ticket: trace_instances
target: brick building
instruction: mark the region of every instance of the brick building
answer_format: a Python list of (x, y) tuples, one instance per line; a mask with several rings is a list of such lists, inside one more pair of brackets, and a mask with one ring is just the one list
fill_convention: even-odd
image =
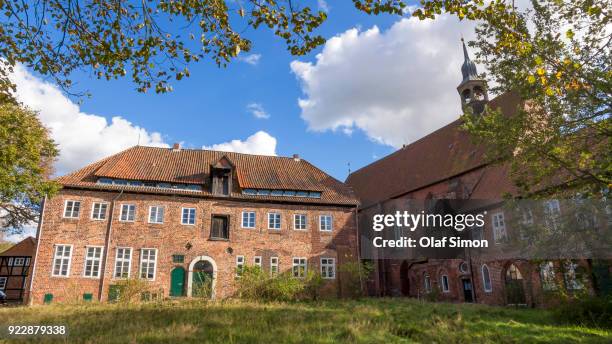
[(212, 284), (212, 297), (221, 298), (231, 296), (235, 290), (234, 283), (238, 269), (245, 265), (259, 265), (267, 272), (287, 271), (299, 276), (306, 269), (321, 273), (326, 282), (324, 289), (329, 295), (342, 294), (343, 278), (336, 270), (339, 265), (357, 258), (356, 198), (348, 187), (299, 157), (275, 157), (203, 150), (182, 149), (177, 145), (169, 149), (136, 146), (57, 179), (64, 186), (57, 195), (45, 201), (37, 235), (39, 244), (32, 282), (32, 303), (78, 299), (106, 300), (113, 297), (116, 283), (125, 277), (147, 280), (151, 288), (163, 296), (192, 296), (205, 279)]
[(28, 297), (28, 287), (31, 263), (35, 253), (36, 243), (35, 239), (31, 237), (27, 237), (0, 254), (0, 288), (7, 296), (7, 302), (21, 303), (26, 301)]
[[(374, 214), (391, 213), (404, 207), (410, 200), (484, 200), (480, 210), (486, 210), (488, 214), (482, 236), (492, 242), (496, 241), (495, 235), (502, 229), (505, 236), (517, 236), (517, 232), (507, 224), (508, 219), (499, 208), (505, 194), (517, 194), (516, 190), (509, 177), (509, 166), (504, 164), (493, 164), (485, 158), (483, 148), (473, 143), (467, 132), (461, 129), (462, 121), (458, 119), (385, 157), (351, 173), (346, 181), (360, 199), (359, 220), (360, 233), (367, 237), (371, 235), (371, 221)], [(509, 257), (505, 259), (389, 259), (381, 249), (375, 255), (375, 272), (368, 284), (370, 295), (425, 297), (435, 292), (439, 300), (455, 302), (474, 302), (499, 305), (518, 304), (537, 306), (547, 304), (543, 293), (551, 286), (545, 282), (551, 279), (565, 279), (565, 284), (577, 289), (591, 289), (592, 285), (579, 283), (571, 280), (575, 265), (568, 266), (569, 272), (563, 276), (555, 276), (551, 267), (560, 265), (559, 261), (535, 262)], [(461, 68), (463, 79), (457, 89), (463, 106), (470, 106), (476, 114), (482, 112), (485, 106), (501, 110), (504, 115), (510, 116), (520, 107), (525, 106), (524, 102), (512, 92), (502, 94), (489, 101), (485, 81), (478, 78), (475, 66), (463, 44), (465, 62)], [(599, 268), (608, 284), (610, 283), (610, 264)], [(592, 270), (590, 263), (581, 260), (573, 263)], [(553, 201), (550, 206), (556, 207)]]

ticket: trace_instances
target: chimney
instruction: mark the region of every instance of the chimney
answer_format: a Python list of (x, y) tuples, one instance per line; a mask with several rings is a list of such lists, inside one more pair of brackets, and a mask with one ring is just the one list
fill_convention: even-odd
[(180, 143), (174, 143), (172, 149), (174, 151), (180, 151)]
[(299, 155), (297, 154), (293, 154), (293, 157), (294, 161), (300, 162), (299, 161), (301, 160)]

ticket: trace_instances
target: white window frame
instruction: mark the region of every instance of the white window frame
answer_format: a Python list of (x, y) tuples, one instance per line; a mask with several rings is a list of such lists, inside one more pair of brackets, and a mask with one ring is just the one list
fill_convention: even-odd
[(557, 288), (556, 274), (554, 264), (552, 261), (545, 261), (540, 264), (539, 268), (540, 280), (542, 289), (546, 291), (556, 290)]
[[(70, 276), (72, 256), (74, 252), (74, 247), (70, 244), (54, 244), (53, 264), (51, 270), (51, 275), (54, 277), (61, 277), (66, 278)], [(59, 272), (57, 275), (55, 272), (55, 268), (57, 259), (61, 259)], [(63, 259), (67, 259), (66, 267), (66, 275), (62, 274), (62, 268), (64, 265)], [(64, 255), (66, 246), (70, 248), (70, 253), (66, 258)], [(62, 256), (58, 256), (58, 251), (59, 247), (63, 247)]]
[[(81, 201), (71, 200), (65, 200), (63, 215), (63, 218), (75, 219), (79, 218), (81, 209)], [(70, 201), (71, 205), (70, 216), (67, 216), (68, 204)], [(77, 204), (78, 202), (78, 210), (75, 217), (74, 210), (74, 205)]]
[(258, 266), (258, 267), (262, 268), (262, 256), (254, 256), (254, 261), (253, 259), (254, 266)]
[[(320, 264), (321, 276), (324, 279), (335, 279), (336, 277), (336, 262), (335, 258), (326, 257), (322, 257), (320, 260)], [(328, 262), (323, 262), (326, 261)]]
[(275, 256), (274, 257), (270, 257), (270, 274), (273, 275), (277, 275), (279, 272), (279, 258)]
[(21, 257), (19, 258), (14, 258), (13, 265), (11, 266), (24, 266), (26, 258), (21, 258)]
[[(269, 212), (268, 214), (267, 212), (268, 218), (268, 229), (280, 231), (282, 228), (282, 214), (279, 212)], [(274, 227), (271, 226), (273, 222), (272, 219), (273, 215), (274, 217), (278, 216), (278, 228)], [(274, 220), (274, 223), (276, 223), (276, 220)]]
[(442, 275), (441, 276), (441, 281), (440, 279), (441, 284), (441, 288), (443, 293), (447, 293), (450, 292), (450, 286), (449, 282), (448, 275), (444, 274)]
[[(323, 232), (332, 232), (333, 230), (333, 216), (329, 214), (324, 214), (319, 216), (319, 230)], [(329, 228), (329, 229), (323, 227), (323, 219), (325, 218), (329, 218), (329, 224), (328, 222)]]
[[(155, 224), (164, 224), (165, 208), (164, 206), (153, 205), (155, 206), (149, 206), (149, 210), (148, 223)], [(152, 216), (153, 208), (154, 208), (156, 209), (154, 222), (151, 217)], [(161, 209), (161, 221), (158, 221), (159, 214), (159, 210)]]
[[(122, 204), (121, 204), (119, 221), (122, 222), (135, 222), (136, 216), (136, 204), (124, 203)], [(133, 207), (134, 211), (133, 212), (133, 219), (129, 220), (130, 207)], [(127, 207), (127, 213), (124, 212), (125, 207)], [(126, 215), (126, 219), (122, 219), (124, 214)]]
[[(102, 265), (102, 259), (104, 252), (104, 246), (86, 246), (85, 249), (84, 259), (83, 272), (83, 277), (90, 278), (100, 278)], [(97, 273), (95, 274), (87, 275), (87, 265), (88, 261), (92, 261), (92, 274), (94, 271), (95, 262), (97, 261), (98, 265)], [(88, 254), (90, 249), (94, 249), (94, 256), (89, 258)], [(95, 256), (95, 250), (100, 248), (100, 255), (97, 259)]]
[[(251, 211), (245, 210), (246, 211), (242, 211), (241, 218), (241, 228), (252, 229), (256, 228), (256, 213), (255, 211)], [(252, 213), (252, 224), (251, 226), (250, 220), (251, 220), (250, 216)], [(245, 223), (245, 218), (247, 221), (246, 226)]]
[[(143, 248), (141, 249), (140, 250), (140, 262), (139, 266), (138, 277), (141, 279), (150, 281), (154, 281), (156, 277), (157, 264), (158, 254), (158, 250), (155, 248)], [(151, 278), (146, 277), (142, 277), (143, 263), (151, 264), (151, 262), (154, 264), (153, 265), (153, 277)], [(144, 251), (146, 250), (147, 251), (151, 250), (155, 252), (155, 256), (153, 260), (150, 259), (150, 253), (147, 258), (145, 262), (144, 255)], [(151, 266), (147, 265), (147, 277), (148, 275), (148, 270)]]
[[(307, 214), (299, 213), (293, 215), (293, 229), (295, 230), (299, 230), (303, 231), (308, 229), (308, 218)], [(298, 228), (297, 224), (297, 220), (299, 217), (303, 217), (303, 227), (305, 228)], [(300, 220), (300, 224), (302, 224), (301, 222)]]
[[(194, 226), (196, 225), (197, 209), (194, 207), (182, 207), (181, 210), (181, 224), (183, 225)], [(184, 222), (185, 218), (185, 211), (187, 211), (187, 218), (188, 222)], [(191, 211), (193, 211), (193, 218), (190, 217)], [(190, 223), (189, 220), (193, 220), (193, 223)]]
[(429, 274), (427, 273), (425, 273), (424, 276), (424, 287), (426, 292), (428, 293), (432, 291), (431, 284), (431, 278)]
[(241, 277), (244, 270), (245, 261), (245, 257), (242, 255), (237, 255), (236, 258), (236, 277)]
[(501, 212), (496, 212), (491, 215), (491, 226), (493, 230), (493, 238), (495, 243), (498, 243), (507, 238), (506, 223), (504, 213), (500, 211)]
[[(106, 202), (93, 202), (92, 204), (91, 217), (92, 220), (101, 221), (106, 220), (107, 216), (108, 207), (108, 203)], [(104, 205), (104, 210), (105, 211), (96, 213), (95, 211), (96, 205), (100, 205), (100, 210)], [(94, 216), (97, 215), (98, 217)]]
[[(489, 267), (485, 264), (484, 263), (481, 267), (481, 273), (483, 284), (483, 290), (487, 293), (491, 293), (493, 289), (492, 282), (491, 278), (490, 271)], [(489, 285), (487, 288), (487, 283), (485, 277), (485, 267), (487, 272), (486, 276), (487, 276), (489, 281)]]
[[(307, 258), (305, 257), (293, 257), (292, 260), (292, 276), (295, 278), (305, 278), (307, 274), (308, 269), (308, 265)], [(304, 268), (300, 271), (299, 268)], [(298, 270), (295, 270), (297, 266)]]
[[(133, 251), (132, 247), (117, 247), (116, 250), (115, 259), (115, 263), (113, 273), (113, 278), (120, 278), (118, 279), (130, 278), (131, 274), (131, 266), (133, 255)], [(124, 262), (127, 262), (127, 276), (117, 276), (117, 266), (120, 262), (121, 264), (121, 272), (123, 275)], [(129, 259), (125, 259), (125, 250), (129, 250)], [(123, 253), (123, 254), (121, 258), (119, 257), (119, 253), (121, 249)]]
[(8, 277), (0, 277), (0, 290), (4, 291), (6, 287), (8, 281)]

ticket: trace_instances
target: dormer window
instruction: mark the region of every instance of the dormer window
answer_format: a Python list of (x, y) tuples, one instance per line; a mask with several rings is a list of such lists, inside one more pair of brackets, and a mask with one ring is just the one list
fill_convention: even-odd
[(212, 190), (213, 195), (229, 196), (231, 188), (232, 174), (232, 164), (225, 156), (218, 161), (215, 165), (211, 166)]

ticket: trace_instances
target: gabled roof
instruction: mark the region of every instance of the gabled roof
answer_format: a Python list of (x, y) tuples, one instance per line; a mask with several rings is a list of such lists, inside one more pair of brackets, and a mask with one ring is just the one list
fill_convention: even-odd
[[(148, 193), (179, 194), (203, 197), (213, 196), (210, 191), (210, 177), (211, 167), (220, 164), (233, 166), (237, 182), (229, 197), (244, 199), (260, 199), (272, 201), (285, 201), (345, 205), (357, 205), (358, 201), (349, 187), (320, 170), (305, 160), (286, 157), (268, 156), (195, 149), (175, 149), (139, 146), (135, 146), (62, 177), (57, 181), (66, 187), (111, 190), (123, 190)], [(202, 186), (202, 191), (154, 188), (156, 187), (100, 184), (96, 182), (100, 178), (173, 183), (197, 184)], [(321, 198), (250, 195), (242, 194), (241, 189), (259, 189), (312, 191), (321, 192)]]
[[(345, 182), (353, 188), (360, 200), (362, 208), (387, 199), (411, 192), (483, 166), (487, 165), (484, 156), (485, 150), (473, 143), (468, 133), (461, 129), (462, 121), (459, 119), (406, 146), (387, 156), (351, 173)], [(521, 102), (519, 96), (513, 93), (505, 93), (490, 101), (487, 105), (493, 108), (500, 108), (505, 115), (510, 115), (515, 112)], [(487, 175), (487, 182), (492, 182), (489, 178), (505, 175), (500, 170), (491, 170), (492, 175)]]
[(34, 256), (35, 251), (36, 247), (36, 240), (31, 236), (26, 238), (0, 254), (0, 256), (30, 256), (30, 257)]

